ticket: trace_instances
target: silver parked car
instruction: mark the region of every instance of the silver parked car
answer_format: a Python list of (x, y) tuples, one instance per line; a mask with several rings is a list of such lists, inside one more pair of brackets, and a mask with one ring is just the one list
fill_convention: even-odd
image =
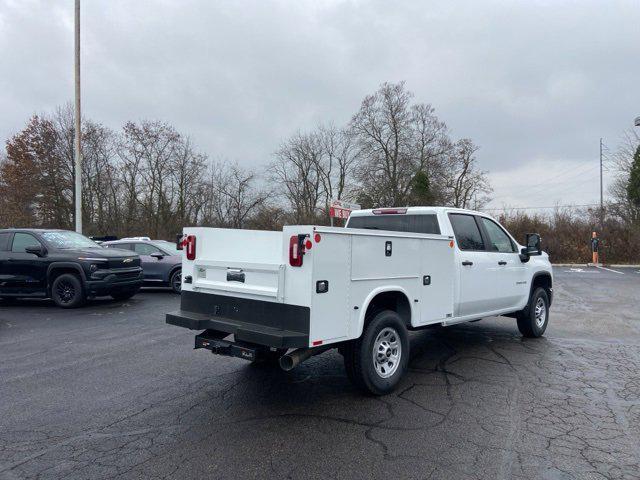
[(162, 240), (151, 240), (147, 237), (132, 237), (113, 241), (109, 241), (102, 243), (102, 247), (133, 251), (140, 256), (144, 279), (145, 286), (170, 286), (176, 294), (181, 292), (181, 267), (182, 257), (180, 252), (174, 243)]

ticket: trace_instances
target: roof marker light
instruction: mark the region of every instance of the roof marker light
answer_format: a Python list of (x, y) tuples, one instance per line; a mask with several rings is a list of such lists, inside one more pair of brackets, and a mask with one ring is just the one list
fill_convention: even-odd
[(406, 214), (407, 210), (407, 208), (399, 208), (393, 209), (388, 208), (384, 209), (375, 209), (371, 212), (375, 215), (386, 214)]

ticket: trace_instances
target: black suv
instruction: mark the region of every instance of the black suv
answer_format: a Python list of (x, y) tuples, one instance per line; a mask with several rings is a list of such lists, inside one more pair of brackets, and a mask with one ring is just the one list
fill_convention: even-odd
[(109, 295), (118, 300), (127, 299), (136, 294), (143, 282), (143, 276), (139, 256), (130, 251), (104, 248), (82, 235), (72, 231), (35, 229), (2, 229), (0, 233), (0, 298), (7, 300), (20, 297), (50, 297), (59, 307), (70, 308), (80, 306), (89, 297)]

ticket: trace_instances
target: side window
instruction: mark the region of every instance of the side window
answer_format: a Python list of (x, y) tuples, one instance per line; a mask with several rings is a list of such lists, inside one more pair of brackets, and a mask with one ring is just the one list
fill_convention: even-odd
[(9, 232), (2, 232), (4, 233), (0, 233), (0, 251), (6, 251), (8, 250), (11, 233)]
[(133, 250), (132, 245), (127, 243), (113, 243), (115, 244), (111, 244), (107, 245), (108, 248), (115, 249), (129, 250)]
[(506, 253), (513, 253), (516, 251), (512, 241), (500, 226), (488, 218), (480, 217), (483, 224), (489, 237), (490, 243), (490, 251)]
[(154, 253), (160, 252), (158, 248), (152, 245), (144, 243), (135, 243), (134, 246), (134, 251), (140, 255), (150, 255)]
[(481, 234), (475, 219), (472, 215), (464, 214), (449, 214), (449, 216), (454, 232), (458, 246), (462, 250), (483, 250), (485, 249)]
[(11, 251), (18, 253), (24, 253), (26, 248), (30, 246), (37, 246), (41, 245), (39, 241), (31, 234), (20, 232), (14, 233), (14, 236)]

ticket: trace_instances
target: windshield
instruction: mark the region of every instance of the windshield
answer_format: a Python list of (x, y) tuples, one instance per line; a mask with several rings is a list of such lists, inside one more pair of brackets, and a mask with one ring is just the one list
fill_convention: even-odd
[(175, 243), (163, 240), (155, 240), (150, 243), (152, 243), (163, 250), (167, 253), (171, 255), (175, 255), (180, 253), (179, 252)]
[(46, 243), (56, 248), (63, 249), (86, 248), (101, 248), (99, 245), (88, 238), (78, 233), (70, 231), (52, 231), (48, 232), (45, 232), (41, 234)]

